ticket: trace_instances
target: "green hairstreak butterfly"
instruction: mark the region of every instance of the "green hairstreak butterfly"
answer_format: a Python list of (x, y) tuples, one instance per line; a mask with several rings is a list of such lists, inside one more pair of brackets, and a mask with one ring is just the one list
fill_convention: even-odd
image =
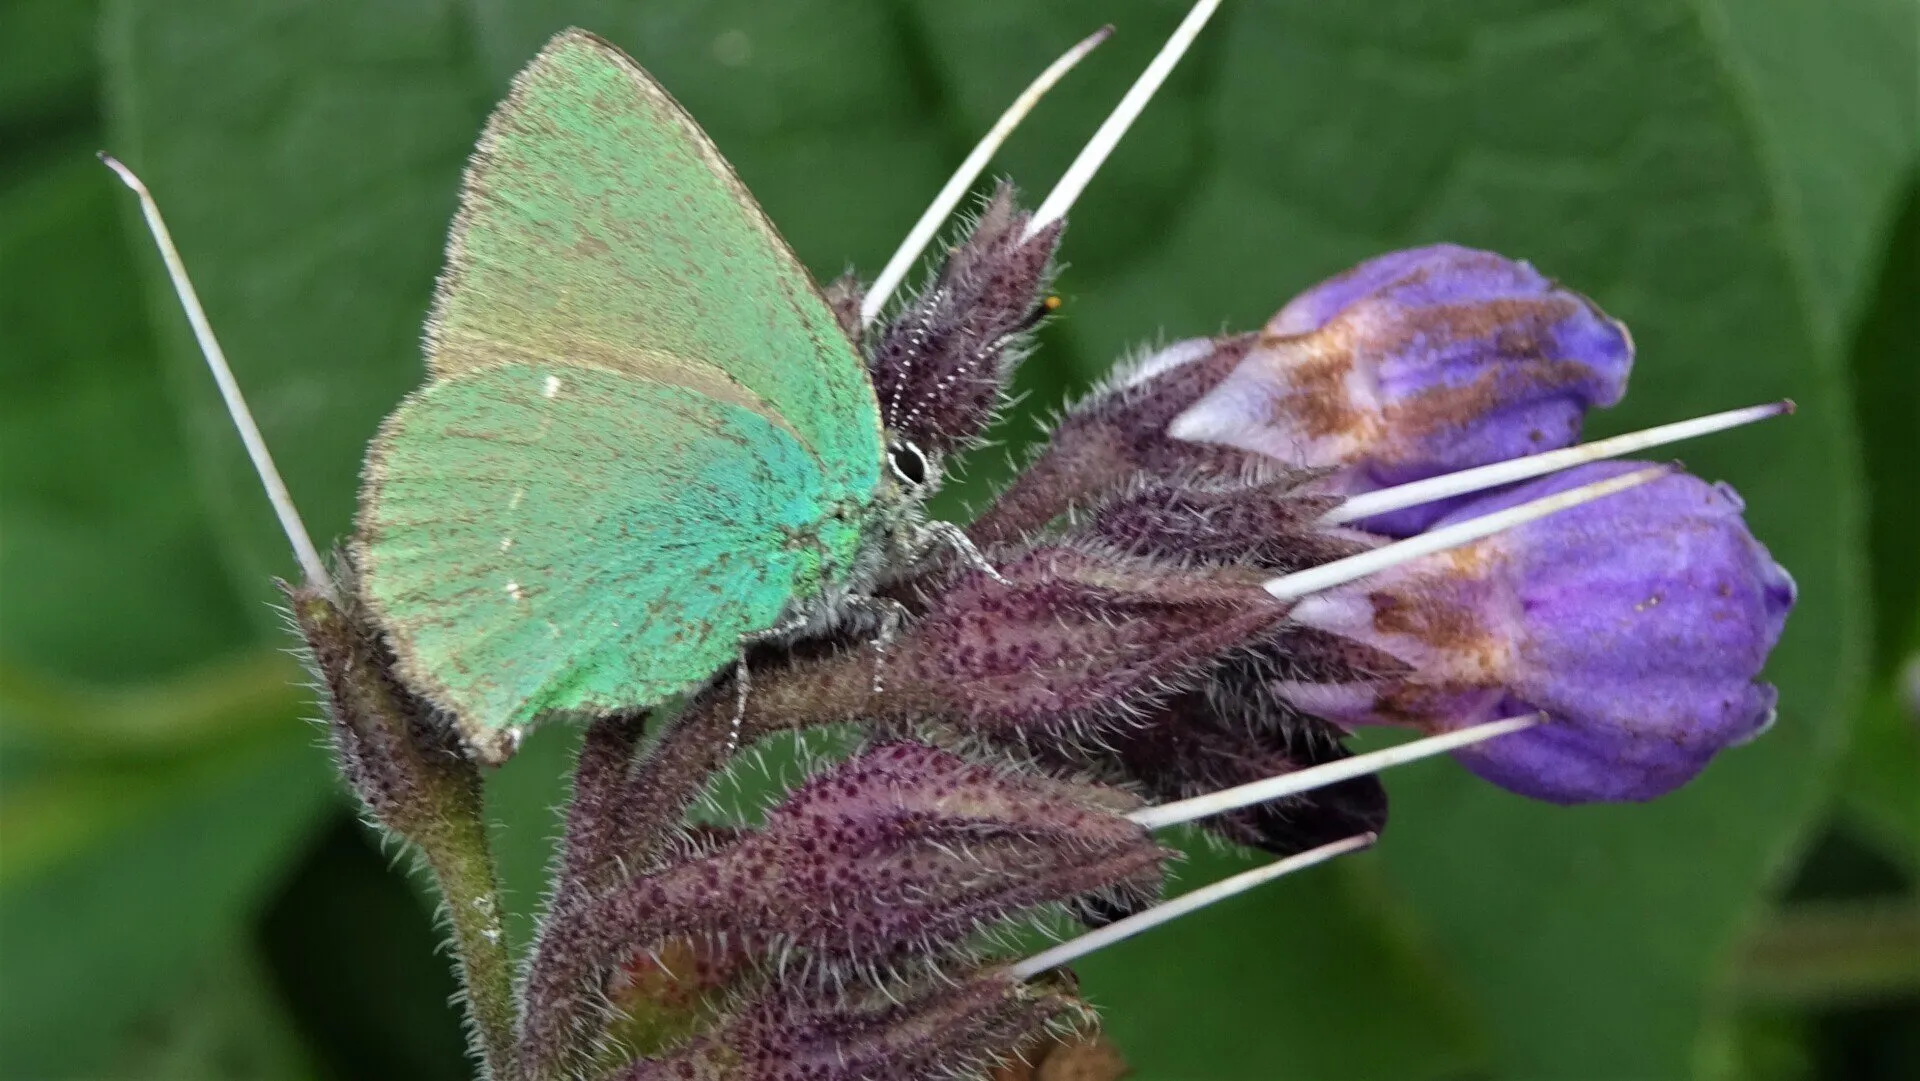
[(559, 34), (520, 75), (487, 124), (467, 170), (426, 335), (429, 380), (387, 419), (367, 454), (354, 551), (361, 591), (413, 688), (452, 713), (475, 750), (492, 760), (510, 753), (522, 729), (544, 714), (646, 707), (697, 686), (739, 656), (742, 643), (792, 621), (818, 617), (861, 595), (880, 568), (913, 552), (922, 539), (916, 486), (889, 471), (880, 414), (865, 363), (807, 273), (699, 127), (641, 68), (612, 45), (582, 31)]

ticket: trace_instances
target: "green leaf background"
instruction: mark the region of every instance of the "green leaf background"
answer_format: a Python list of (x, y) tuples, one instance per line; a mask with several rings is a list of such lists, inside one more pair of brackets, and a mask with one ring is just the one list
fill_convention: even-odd
[[(1920, 496), (1920, 306), (1916, 5), (1910, 0), (1645, 0), (1573, 5), (1536, 0), (1231, 0), (1074, 213), (1059, 290), (1068, 303), (1019, 381), (1028, 398), (1002, 434), (1016, 454), (1041, 416), (1142, 343), (1260, 323), (1298, 289), (1380, 251), (1447, 238), (1529, 259), (1631, 323), (1640, 352), (1632, 393), (1592, 434), (1790, 395), (1796, 417), (1682, 449), (1691, 469), (1740, 488), (1756, 532), (1799, 579), (1803, 598), (1769, 673), (1783, 691), (1779, 725), (1674, 797), (1644, 806), (1558, 809), (1502, 795), (1444, 763), (1393, 776), (1394, 824), (1378, 852), (1241, 899), (1088, 961), (1081, 973), (1143, 1078), (1887, 1078), (1920, 1074), (1920, 982), (1763, 1005), (1748, 991), (1742, 957), (1803, 896), (1913, 898), (1920, 749), (1892, 681), (1920, 642), (1913, 507)], [(461, 1044), (425, 903), (358, 826), (333, 782), (268, 582), (292, 563), (198, 360), (128, 197), (90, 155), (105, 146), (140, 170), (156, 193), (295, 497), (323, 539), (347, 530), (361, 448), (384, 412), (420, 378), (417, 338), (461, 164), (487, 108), (547, 34), (577, 23), (632, 51), (700, 119), (816, 274), (874, 270), (978, 132), (1059, 50), (1105, 22), (1120, 32), (1048, 100), (996, 166), (1038, 196), (1181, 15), (1179, 3), (661, 0), (13, 0), (0, 6), (0, 925), (0, 1077), (462, 1077)], [(550, 731), (490, 782), (510, 898), (522, 922), (537, 900), (570, 739)], [(1008, 449), (970, 461), (954, 512), (1008, 474)], [(1198, 845), (1181, 881), (1206, 882), (1242, 860)]]

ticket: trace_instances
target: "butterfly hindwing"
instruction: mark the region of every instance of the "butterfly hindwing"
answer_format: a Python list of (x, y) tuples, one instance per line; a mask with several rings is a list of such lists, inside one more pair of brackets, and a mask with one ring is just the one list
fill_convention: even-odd
[(673, 386), (593, 368), (515, 363), (440, 379), (402, 404), (381, 430), (363, 500), (359, 555), (363, 591), (394, 643), (404, 678), (457, 715), (471, 738), (481, 747), (549, 710), (597, 711), (660, 700), (689, 688), (738, 655), (739, 637), (774, 624), (789, 598), (818, 570), (819, 548), (792, 540), (810, 535), (823, 516), (819, 466), (788, 430), (750, 409)]

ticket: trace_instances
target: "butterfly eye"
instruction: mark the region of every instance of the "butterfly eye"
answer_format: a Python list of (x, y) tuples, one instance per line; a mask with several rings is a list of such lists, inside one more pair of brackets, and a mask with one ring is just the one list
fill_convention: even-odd
[(895, 442), (888, 447), (888, 463), (893, 475), (910, 489), (917, 489), (927, 483), (930, 472), (929, 464), (923, 452), (910, 442)]

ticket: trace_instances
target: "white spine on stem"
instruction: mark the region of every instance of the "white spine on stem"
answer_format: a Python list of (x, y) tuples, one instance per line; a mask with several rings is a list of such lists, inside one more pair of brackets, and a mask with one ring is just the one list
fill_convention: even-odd
[(331, 592), (331, 581), (281, 478), (203, 310), (158, 207), (144, 183), (124, 164), (104, 153), (99, 156), (139, 198), (143, 215), (167, 268), (174, 289), (232, 419), (309, 585)]
[(1290, 601), (1379, 572), (1393, 566), (1465, 544), (1572, 507), (1669, 475), (1673, 470), (1671, 466), (1659, 465), (1564, 491), (1503, 510), (1441, 528), (1355, 555), (1269, 580), (1263, 585), (1269, 594), (1284, 601)]
[(1149, 830), (1158, 830), (1309, 791), (1465, 747), (1535, 726), (1545, 720), (1545, 714), (1539, 713), (1493, 721), (1297, 771), (1169, 803), (1139, 809), (1126, 817)]
[(1708, 434), (1715, 433), (1792, 412), (1793, 402), (1782, 401), (1732, 410), (1650, 428), (1568, 448), (1475, 467), (1354, 496), (1321, 517), (1322, 524), (1336, 525), (1495, 487)]
[(1218, 7), (1220, 0), (1201, 0), (1190, 11), (1166, 43), (1082, 150), (1031, 218), (1026, 231), (1029, 237), (1064, 216), (1198, 35)]
[(1221, 880), (1059, 944), (1010, 967), (1010, 974), (1018, 979), (1030, 979), (1046, 971), (1070, 963), (1093, 952), (1280, 877), (1372, 845), (1378, 836), (1371, 832), (1337, 841)]
[(1083, 58), (1111, 35), (1113, 28), (1107, 25), (1078, 43), (1046, 68), (1019, 96), (966, 157), (871, 284), (861, 302), (860, 319), (862, 327), (870, 325), (961, 200), (986, 167), (991, 158), (1043, 96)]

